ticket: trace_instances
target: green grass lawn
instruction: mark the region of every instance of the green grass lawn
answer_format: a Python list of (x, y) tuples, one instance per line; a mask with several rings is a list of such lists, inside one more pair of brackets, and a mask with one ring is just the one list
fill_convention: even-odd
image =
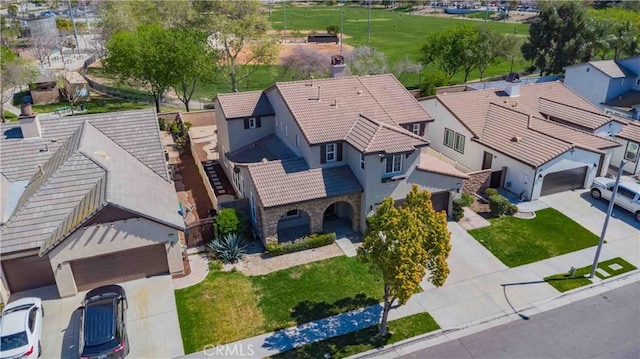
[[(92, 114), (139, 109), (156, 107), (154, 104), (132, 102), (120, 99), (108, 97), (92, 97), (90, 101), (86, 103), (87, 111), (81, 114)], [(60, 107), (69, 106), (69, 102), (60, 102), (60, 103), (41, 105), (33, 105), (32, 107), (35, 113), (49, 113), (53, 112)]]
[[(558, 274), (543, 279), (559, 291), (564, 292), (580, 287), (592, 284), (591, 279), (587, 277), (590, 274), (591, 266), (586, 266), (575, 270), (574, 277), (570, 277), (568, 273)], [(637, 268), (620, 257), (616, 257), (616, 258), (598, 263), (598, 267), (608, 273), (610, 275), (606, 276), (596, 270), (595, 276), (601, 279), (605, 279), (619, 275), (637, 269)], [(617, 264), (622, 268), (614, 269), (611, 266)]]
[(6, 110), (3, 110), (3, 114), (6, 121), (9, 122), (16, 121), (18, 117), (13, 113)]
[(330, 358), (343, 358), (386, 345), (436, 330), (440, 328), (433, 318), (427, 313), (421, 313), (388, 322), (388, 329), (392, 334), (383, 339), (375, 336), (379, 330), (378, 325), (340, 336), (314, 343), (309, 344), (274, 356), (271, 358), (287, 359), (322, 358), (326, 353), (330, 353)]
[(203, 282), (191, 287), (176, 291), (176, 300), (185, 353), (189, 353), (201, 350), (205, 345), (227, 343), (283, 328), (319, 319), (377, 303), (382, 300), (382, 283), (380, 277), (372, 273), (356, 259), (343, 256), (295, 267), (261, 276), (246, 276), (238, 272), (228, 272), (212, 271)]
[(489, 220), (491, 225), (487, 227), (469, 231), (469, 233), (507, 266), (514, 267), (534, 262), (597, 245), (598, 237), (569, 218), (552, 208), (548, 208), (536, 212), (536, 217), (532, 219), (523, 219), (506, 216)]

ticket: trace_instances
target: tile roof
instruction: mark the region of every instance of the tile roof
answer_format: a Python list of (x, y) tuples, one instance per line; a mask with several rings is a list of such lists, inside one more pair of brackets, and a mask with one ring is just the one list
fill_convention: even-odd
[(601, 150), (622, 146), (619, 143), (602, 137), (597, 136), (587, 132), (575, 129), (571, 127), (549, 120), (532, 117), (528, 126), (533, 130), (543, 133), (547, 135), (564, 141), (569, 143), (578, 144)]
[(216, 95), (220, 105), (221, 109), (226, 119), (245, 117), (252, 117), (274, 115), (274, 111), (270, 103), (265, 94), (261, 91), (252, 91), (248, 92), (242, 92)]
[(629, 122), (628, 124), (623, 127), (622, 131), (617, 134), (616, 136), (620, 138), (632, 141), (638, 143), (640, 143), (640, 123), (636, 122)]
[(419, 162), (416, 168), (417, 170), (455, 177), (465, 179), (471, 178), (466, 174), (447, 163), (425, 152), (421, 153)]
[(275, 134), (271, 134), (265, 137), (227, 154), (226, 155), (229, 160), (236, 163), (252, 163), (259, 162), (265, 159), (270, 161), (275, 160), (284, 160), (297, 157)]
[(169, 180), (167, 169), (164, 160), (164, 154), (158, 133), (158, 125), (154, 109), (126, 111), (100, 114), (73, 116), (61, 118), (55, 117), (39, 117), (42, 133), (41, 138), (23, 139), (19, 123), (4, 123), (0, 125), (0, 172), (11, 181), (29, 180), (40, 164), (45, 163), (53, 154), (77, 129), (84, 121), (88, 121), (116, 143), (127, 151), (167, 181)]
[(348, 166), (310, 169), (303, 158), (297, 158), (283, 161), (274, 161), (249, 165), (248, 169), (260, 200), (265, 208), (323, 198), (359, 192), (363, 190), (359, 182)]
[[(575, 147), (586, 147), (582, 145), (575, 145), (568, 142), (531, 129), (528, 124), (531, 116), (510, 108), (495, 104), (491, 104), (488, 110), (484, 127), (480, 137), (477, 141), (493, 149), (532, 166), (537, 167), (570, 150)], [(596, 149), (590, 150), (599, 153)]]
[(630, 71), (626, 68), (618, 63), (617, 61), (613, 60), (604, 60), (600, 61), (590, 61), (589, 64), (590, 64), (611, 78), (635, 77), (635, 74)]
[(604, 114), (601, 110), (595, 111), (590, 111), (546, 98), (540, 96), (538, 107), (539, 112), (543, 115), (553, 117), (553, 119), (590, 130), (594, 130), (608, 123), (612, 120), (609, 116)]
[[(86, 121), (76, 126), (73, 132), (57, 148), (42, 165), (42, 169), (33, 170), (29, 183), (19, 199), (14, 211), (1, 228), (0, 251), (6, 252), (40, 248), (41, 255), (50, 250), (95, 213), (106, 205), (111, 204), (135, 214), (178, 229), (184, 228), (184, 222), (177, 209), (177, 199), (173, 185), (104, 133), (90, 121)], [(157, 123), (153, 121), (155, 131), (144, 130), (157, 134)], [(164, 161), (162, 153), (156, 154)]]
[[(570, 106), (550, 106), (546, 110), (565, 117), (567, 121), (571, 120), (581, 124), (585, 127), (590, 127), (606, 119), (611, 120), (611, 118), (602, 114), (602, 110), (582, 98), (560, 82), (547, 82), (520, 86), (520, 97), (510, 97), (502, 90), (493, 89), (469, 91), (456, 93), (438, 94), (437, 99), (443, 104), (478, 138), (483, 129), (485, 124), (487, 112), (491, 103), (513, 108), (519, 112), (538, 117), (545, 118), (541, 111), (539, 98), (552, 99), (556, 103), (565, 104)], [(580, 120), (579, 115), (586, 115), (584, 122)], [(542, 101), (547, 105), (550, 101)], [(562, 113), (566, 110), (570, 115)]]
[(421, 147), (428, 146), (429, 142), (421, 137), (414, 134), (398, 126), (394, 126), (359, 115), (345, 136), (344, 140), (362, 153), (376, 153), (380, 152), (389, 153), (394, 153), (409, 152)]
[(630, 90), (623, 93), (604, 103), (605, 105), (630, 110), (636, 105), (640, 105), (640, 91), (636, 90)]
[(345, 139), (354, 122), (361, 114), (366, 117), (391, 126), (422, 121), (432, 121), (431, 117), (417, 101), (397, 80), (392, 74), (363, 77), (343, 77), (327, 79), (286, 82), (280, 82), (264, 92), (278, 91), (299, 125), (304, 135), (311, 144), (317, 144), (341, 140)]

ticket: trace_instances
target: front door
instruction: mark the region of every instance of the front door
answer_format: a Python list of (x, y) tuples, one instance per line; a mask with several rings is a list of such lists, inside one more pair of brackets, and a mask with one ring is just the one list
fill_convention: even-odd
[(493, 156), (492, 154), (485, 151), (484, 153), (482, 166), (482, 170), (489, 169), (493, 168), (492, 167), (492, 162)]

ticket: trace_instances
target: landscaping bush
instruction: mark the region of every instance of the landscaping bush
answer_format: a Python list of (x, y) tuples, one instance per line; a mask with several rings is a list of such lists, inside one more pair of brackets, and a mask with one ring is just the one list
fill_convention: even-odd
[(224, 263), (235, 263), (242, 259), (246, 253), (246, 245), (240, 234), (236, 233), (231, 233), (221, 237), (223, 239), (215, 240), (207, 245), (209, 251), (218, 259)]
[(510, 204), (505, 212), (506, 215), (512, 216), (518, 213), (518, 208), (516, 205), (512, 204)]
[(486, 194), (487, 198), (495, 195), (499, 195), (499, 193), (497, 189), (493, 188), (487, 188), (485, 191), (485, 196)]
[(242, 220), (239, 215), (235, 208), (226, 208), (221, 210), (220, 210), (216, 218), (216, 223), (217, 229), (220, 235), (224, 236), (231, 233), (243, 233), (243, 225)]
[(271, 256), (276, 256), (324, 246), (328, 245), (335, 242), (336, 236), (334, 232), (329, 233), (314, 233), (309, 236), (290, 243), (281, 244), (275, 243), (267, 243), (267, 250)]
[(421, 96), (431, 96), (436, 94), (436, 89), (439, 87), (445, 86), (449, 84), (449, 78), (444, 72), (437, 70), (433, 70), (435, 71), (428, 72), (424, 74), (424, 79), (420, 86)]
[(510, 203), (508, 199), (503, 196), (498, 194), (499, 195), (493, 195), (488, 198), (490, 208), (491, 212), (494, 216), (501, 216), (509, 213), (513, 214), (517, 212), (517, 206), (514, 213), (512, 207), (516, 207)]
[(469, 207), (473, 202), (473, 197), (467, 194), (463, 194), (462, 196), (453, 200), (453, 207), (452, 212), (453, 218), (456, 222), (464, 217), (464, 212), (463, 207)]

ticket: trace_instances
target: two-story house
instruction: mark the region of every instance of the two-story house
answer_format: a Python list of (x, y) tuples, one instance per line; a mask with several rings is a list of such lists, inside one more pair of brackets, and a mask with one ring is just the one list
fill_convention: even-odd
[(427, 124), (433, 120), (429, 114), (391, 74), (365, 77), (349, 77), (277, 83), (264, 91), (217, 95), (215, 101), (219, 149), (222, 166), (241, 197), (249, 199), (252, 224), (264, 243), (298, 237), (309, 233), (333, 230), (339, 226), (346, 231), (364, 231), (367, 217), (372, 214), (385, 197), (403, 200), (414, 183), (432, 192), (432, 201), (436, 210), (448, 210), (451, 202), (460, 190), (467, 175), (422, 151), (430, 143), (423, 137)]
[(446, 93), (442, 93), (420, 102), (436, 120), (427, 127), (427, 137), (435, 150), (473, 170), (491, 170), (490, 187), (507, 189), (523, 199), (536, 199), (540, 196), (573, 189), (589, 187), (596, 175), (605, 175), (614, 153), (622, 145), (606, 137), (613, 133), (618, 133), (624, 126), (624, 122), (606, 115), (559, 82), (546, 82), (522, 86), (518, 81), (506, 82), (503, 88)]

